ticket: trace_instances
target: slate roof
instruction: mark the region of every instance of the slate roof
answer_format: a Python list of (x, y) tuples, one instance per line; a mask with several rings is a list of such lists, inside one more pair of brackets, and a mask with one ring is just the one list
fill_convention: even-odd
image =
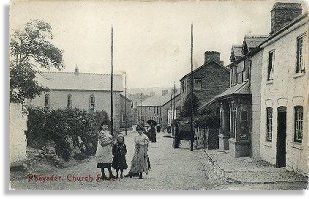
[(237, 94), (250, 94), (249, 83), (249, 81), (246, 81), (242, 83), (229, 88), (222, 93), (216, 96), (215, 98), (218, 99), (232, 95)]
[[(227, 71), (229, 71), (229, 69), (221, 64), (222, 63), (219, 63), (213, 60), (212, 60), (208, 62), (203, 64), (203, 65), (197, 68), (192, 71), (193, 73), (193, 74), (200, 70), (201, 69), (205, 67), (207, 67), (211, 65), (211, 63), (214, 63), (220, 67), (226, 70)], [(188, 73), (181, 78), (180, 81), (181, 81), (185, 78), (190, 76), (191, 74), (191, 72)]]
[(219, 99), (233, 95), (243, 95), (250, 94), (249, 82), (247, 81), (246, 81), (242, 83), (229, 88), (222, 93), (216, 96), (207, 102), (203, 103), (199, 108), (198, 110), (201, 111), (203, 110)]
[[(167, 102), (171, 100), (171, 92), (168, 92), (170, 93), (163, 95), (165, 96), (159, 95), (155, 95), (151, 97), (147, 98), (142, 102), (142, 106), (162, 106), (167, 103)], [(175, 96), (179, 95), (179, 91), (175, 93)], [(139, 106), (141, 105), (136, 105)]]
[(244, 42), (245, 42), (249, 50), (253, 49), (257, 47), (265, 40), (266, 40), (267, 36), (263, 35), (250, 35), (252, 36), (246, 35), (244, 38)]
[[(41, 75), (37, 75), (37, 80), (40, 85), (47, 87), (52, 90), (81, 90), (102, 91), (110, 91), (110, 74), (106, 74), (84, 73), (80, 73), (76, 74), (73, 72), (43, 72), (39, 74)], [(122, 75), (116, 74), (114, 76), (114, 91), (123, 92), (123, 86)]]
[(233, 54), (235, 57), (239, 57), (243, 56), (242, 47), (242, 45), (232, 45), (232, 50)]

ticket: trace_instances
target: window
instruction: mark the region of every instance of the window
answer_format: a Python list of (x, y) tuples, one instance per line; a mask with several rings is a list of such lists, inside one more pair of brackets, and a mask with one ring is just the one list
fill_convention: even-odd
[(237, 83), (240, 84), (243, 82), (243, 72), (239, 72), (241, 73), (237, 73)]
[(72, 108), (72, 95), (70, 94), (68, 94), (67, 99), (67, 107), (68, 109)]
[(267, 80), (273, 80), (274, 72), (274, 61), (275, 51), (271, 51), (269, 52), (268, 61), (268, 67)]
[(45, 94), (45, 98), (44, 103), (45, 101), (44, 106), (47, 110), (48, 108), (49, 110), (50, 104), (50, 95), (49, 94)]
[(194, 79), (194, 89), (197, 90), (201, 90), (202, 88), (202, 80), (200, 79)]
[(303, 126), (303, 107), (301, 106), (298, 106), (294, 107), (294, 124), (295, 128), (294, 137), (294, 141), (297, 142), (301, 143), (302, 142)]
[(236, 68), (237, 67), (233, 66), (231, 68), (231, 86), (234, 86), (237, 82), (237, 73)]
[(94, 110), (95, 106), (95, 98), (93, 94), (90, 96), (89, 103), (90, 110)]
[(240, 127), (241, 125), (240, 129), (241, 127), (240, 132), (241, 130), (240, 135), (240, 137), (239, 135), (240, 140), (248, 140), (249, 137), (248, 136), (249, 123), (248, 120), (248, 112), (246, 110), (242, 110), (244, 111), (241, 111), (241, 116)]
[(296, 67), (296, 71), (294, 72), (299, 73), (303, 73), (305, 72), (305, 68), (304, 59), (305, 54), (304, 50), (305, 52), (304, 41), (304, 36), (306, 35), (303, 35), (297, 38), (297, 54), (296, 59), (297, 57)]
[(271, 107), (267, 107), (269, 108), (266, 108), (266, 121), (267, 119), (266, 124), (267, 129), (266, 136), (266, 141), (272, 141), (272, 119), (273, 109)]

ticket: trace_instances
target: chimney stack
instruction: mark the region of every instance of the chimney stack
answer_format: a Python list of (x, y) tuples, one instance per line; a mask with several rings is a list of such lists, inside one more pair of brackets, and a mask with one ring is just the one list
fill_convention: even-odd
[(216, 51), (206, 51), (205, 53), (205, 57), (204, 64), (209, 62), (212, 61), (217, 61), (215, 62), (220, 63), (220, 53)]
[(76, 75), (80, 74), (79, 73), (79, 69), (77, 65), (76, 65), (74, 73)]
[(292, 21), (297, 17), (302, 14), (302, 7), (300, 3), (286, 3), (278, 2), (276, 3), (275, 3), (271, 11), (271, 30), (270, 34), (272, 34), (276, 32), (282, 28), (288, 23)]
[(168, 94), (168, 90), (164, 89), (166, 90), (162, 90), (162, 96), (166, 96), (164, 95)]

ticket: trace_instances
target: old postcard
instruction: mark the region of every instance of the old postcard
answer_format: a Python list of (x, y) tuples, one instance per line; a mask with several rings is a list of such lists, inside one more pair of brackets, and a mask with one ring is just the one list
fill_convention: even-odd
[(124, 1), (72, 0), (68, 1), (50, 0), (11, 0), (9, 15), (9, 66), (10, 70), (9, 143), (10, 190), (223, 190), (304, 190), (308, 188), (309, 157), (308, 110), (309, 96), (308, 81), (309, 61), (308, 50), (309, 29), (308, 4), (304, 1), (241, 1)]

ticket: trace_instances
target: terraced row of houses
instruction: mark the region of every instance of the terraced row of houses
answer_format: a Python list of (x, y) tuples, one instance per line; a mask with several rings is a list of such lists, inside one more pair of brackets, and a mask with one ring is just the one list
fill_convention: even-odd
[[(162, 103), (156, 105), (160, 116), (158, 122), (164, 124), (163, 128), (171, 124), (170, 117), (161, 117), (167, 114), (172, 110), (177, 111), (173, 118), (179, 118), (179, 114), (183, 109), (186, 98), (191, 92), (191, 78), (193, 78), (193, 92), (199, 101), (198, 114), (194, 116), (195, 120), (195, 127), (196, 147), (217, 148), (221, 150), (228, 150), (235, 158), (248, 156), (258, 160), (264, 160), (278, 167), (285, 167), (290, 170), (305, 174), (309, 173), (308, 164), (309, 151), (308, 146), (309, 141), (308, 128), (308, 74), (306, 70), (308, 63), (308, 13), (303, 11), (300, 3), (286, 3), (276, 2), (271, 11), (271, 29), (269, 35), (245, 35), (242, 44), (232, 45), (231, 50), (230, 63), (225, 67), (220, 59), (220, 53), (215, 51), (206, 51), (204, 64), (185, 76), (180, 80), (181, 84), (180, 93)], [(208, 123), (217, 121), (206, 119), (210, 117), (219, 119), (218, 126)], [(204, 119), (204, 123), (198, 122)], [(173, 98), (177, 99), (175, 104)]]
[(308, 74), (306, 70), (308, 62), (308, 13), (303, 13), (301, 4), (295, 3), (278, 3), (274, 4), (271, 14), (271, 30), (268, 36), (255, 35), (245, 36), (242, 45), (232, 45), (229, 69), (230, 76), (229, 87), (225, 91), (211, 99), (200, 107), (200, 111), (205, 111), (215, 104), (220, 104), (220, 111), (219, 148), (223, 150), (229, 150), (234, 157), (250, 156), (255, 159), (261, 159), (279, 167), (283, 167), (304, 174), (308, 173), (308, 160), (309, 155), (308, 142), (308, 101)]

